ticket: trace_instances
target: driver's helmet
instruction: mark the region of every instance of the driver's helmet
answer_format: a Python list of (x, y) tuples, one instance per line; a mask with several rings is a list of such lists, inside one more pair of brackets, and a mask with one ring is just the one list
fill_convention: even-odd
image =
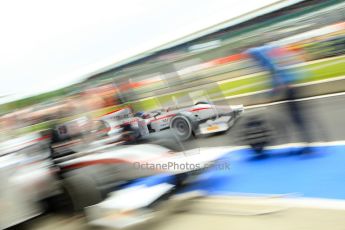
[(146, 114), (143, 112), (138, 112), (133, 116), (138, 117), (142, 117)]
[(211, 103), (207, 101), (199, 101), (194, 104), (196, 105), (205, 105), (206, 103), (206, 105)]
[(148, 113), (144, 113), (142, 116), (143, 119), (147, 119), (151, 118), (151, 115)]

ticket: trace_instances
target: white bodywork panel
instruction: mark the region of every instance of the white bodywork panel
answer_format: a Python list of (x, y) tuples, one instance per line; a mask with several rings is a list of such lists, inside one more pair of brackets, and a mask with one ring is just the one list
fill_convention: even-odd
[(46, 150), (39, 149), (39, 145), (40, 137), (39, 135), (34, 134), (11, 140), (11, 145), (8, 145), (7, 142), (2, 143), (3, 146), (7, 146), (7, 148), (1, 148), (2, 152), (0, 158), (0, 178), (1, 182), (0, 199), (0, 229), (2, 229), (18, 224), (41, 214), (42, 208), (38, 201), (48, 197), (54, 195), (59, 191), (56, 179), (50, 169), (51, 163), (47, 158), (49, 152)]
[[(19, 183), (15, 178), (22, 175), (16, 173), (16, 167), (14, 167), (15, 161), (12, 160), (11, 164), (7, 164), (6, 167), (3, 163), (0, 167), (1, 188), (0, 193), (0, 229), (4, 229), (11, 226), (18, 224), (34, 217), (38, 215), (42, 212), (41, 208), (36, 201), (36, 197), (31, 193), (27, 193), (26, 188), (27, 186)], [(6, 157), (5, 161), (10, 160)]]
[(161, 165), (165, 164), (167, 165), (166, 169), (160, 169), (157, 171), (173, 174), (188, 172), (193, 170), (192, 168), (180, 167), (189, 164), (193, 164), (198, 166), (195, 170), (211, 166), (208, 163), (215, 161), (228, 152), (228, 150), (217, 148), (217, 152), (215, 153), (213, 148), (205, 148), (190, 150), (183, 152), (173, 153), (167, 148), (151, 144), (139, 144), (141, 145), (123, 146), (118, 146), (112, 149), (107, 149), (103, 151), (98, 151), (94, 154), (90, 154), (80, 157), (59, 163), (60, 167), (68, 167), (72, 165), (76, 165), (81, 163), (92, 162), (100, 160), (122, 160), (133, 164), (133, 168), (138, 163), (145, 166), (146, 162), (152, 165)]
[(222, 132), (227, 130), (232, 126), (233, 122), (233, 120), (231, 120), (231, 116), (223, 116), (213, 120), (208, 120), (207, 122), (199, 124), (199, 133), (202, 134), (209, 134), (217, 132)]
[[(109, 227), (115, 229), (121, 229), (144, 223), (152, 219), (153, 217), (151, 210), (145, 210), (145, 207), (152, 203), (160, 197), (174, 188), (174, 185), (166, 183), (162, 183), (154, 186), (138, 186), (127, 188), (111, 194), (108, 199), (96, 205), (88, 207), (85, 210), (86, 215), (91, 225), (98, 226)], [(134, 213), (133, 210), (137, 210)]]
[(116, 146), (110, 149), (106, 149), (103, 151), (96, 151), (98, 153), (90, 154), (60, 163), (59, 165), (63, 167), (84, 162), (91, 162), (97, 160), (113, 159), (124, 160), (130, 162), (141, 162), (150, 161), (154, 159), (159, 159), (169, 155), (169, 149), (157, 145), (149, 144), (142, 144), (144, 145), (121, 146)]

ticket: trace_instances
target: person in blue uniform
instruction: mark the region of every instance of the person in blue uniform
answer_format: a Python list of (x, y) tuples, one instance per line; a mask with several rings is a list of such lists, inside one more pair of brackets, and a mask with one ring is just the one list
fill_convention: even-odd
[(254, 60), (258, 63), (258, 65), (269, 73), (272, 90), (271, 93), (274, 94), (279, 93), (284, 95), (283, 99), (288, 100), (287, 105), (287, 111), (292, 120), (298, 128), (301, 135), (302, 141), (309, 143), (311, 137), (307, 125), (304, 109), (301, 104), (296, 101), (298, 97), (299, 93), (297, 88), (292, 85), (300, 78), (304, 76), (300, 75), (302, 74), (287, 68), (291, 63), (296, 62), (296, 56), (294, 56), (290, 53), (282, 48), (273, 46), (266, 45), (249, 49), (246, 53)]

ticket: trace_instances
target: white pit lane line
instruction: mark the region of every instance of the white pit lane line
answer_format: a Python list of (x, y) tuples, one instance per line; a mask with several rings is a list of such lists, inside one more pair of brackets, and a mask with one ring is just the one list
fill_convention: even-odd
[[(265, 149), (269, 150), (280, 149), (291, 148), (310, 147), (321, 147), (340, 146), (344, 146), (345, 148), (345, 140), (337, 140), (339, 141), (319, 142), (310, 142), (312, 143), (297, 142), (284, 144), (271, 146), (267, 146)], [(226, 146), (214, 147), (210, 147), (207, 149), (211, 149), (211, 148), (215, 150), (218, 148), (218, 149), (223, 151), (226, 150), (230, 152), (245, 149), (250, 149), (250, 146), (242, 145), (240, 146)]]
[[(345, 94), (345, 92), (338, 92), (340, 93), (335, 93), (322, 95), (309, 97), (297, 99), (294, 101), (305, 101), (321, 99), (326, 98), (341, 96), (344, 96)], [(282, 104), (289, 102), (289, 100), (282, 100), (284, 101), (280, 101), (274, 102), (261, 104), (246, 106), (243, 107), (246, 109), (252, 109), (256, 108), (272, 106)]]
[(236, 193), (232, 194), (230, 193), (227, 195), (217, 195), (211, 196), (205, 199), (206, 200), (199, 199), (195, 206), (199, 209), (203, 209), (207, 210), (212, 204), (212, 207), (220, 207), (223, 212), (229, 209), (234, 212), (233, 206), (238, 207), (238, 205), (244, 206), (241, 209), (242, 213), (248, 212), (252, 213), (254, 209), (258, 211), (258, 207), (261, 207), (261, 209), (269, 212), (286, 211), (287, 209), (294, 208), (318, 209), (330, 211), (332, 210), (337, 211), (345, 211), (345, 200), (336, 199), (316, 198), (289, 196), (292, 194), (242, 194)]

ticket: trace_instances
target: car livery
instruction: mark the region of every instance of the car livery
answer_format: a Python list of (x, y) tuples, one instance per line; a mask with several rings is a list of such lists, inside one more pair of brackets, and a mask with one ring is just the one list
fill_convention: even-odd
[(155, 111), (147, 113), (138, 113), (134, 115), (131, 109), (127, 107), (102, 116), (100, 119), (107, 124), (110, 130), (109, 134), (120, 132), (123, 125), (131, 125), (134, 130), (137, 130), (139, 137), (144, 137), (150, 133), (148, 132), (158, 132), (167, 129), (172, 128), (173, 134), (182, 140), (187, 140), (193, 135), (214, 133), (227, 131), (234, 123), (235, 119), (244, 111), (243, 105), (225, 106), (216, 105), (205, 102), (199, 102), (190, 107), (173, 109), (169, 108), (165, 110)]

